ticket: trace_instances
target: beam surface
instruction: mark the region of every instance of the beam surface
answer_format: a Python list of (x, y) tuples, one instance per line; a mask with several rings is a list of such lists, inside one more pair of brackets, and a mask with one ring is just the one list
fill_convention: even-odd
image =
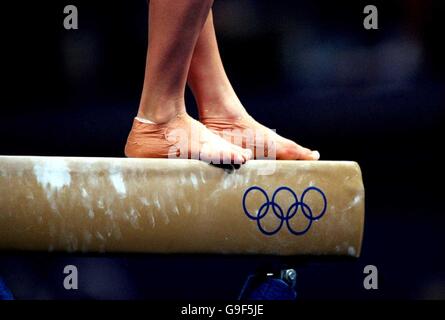
[(234, 171), (224, 170), (196, 160), (102, 158), (16, 156), (0, 156), (0, 250), (32, 250), (100, 252), (195, 253), (258, 254), (289, 255), (342, 255), (359, 256), (364, 225), (364, 190), (360, 168), (357, 163), (345, 161), (283, 161), (261, 160), (251, 161)]

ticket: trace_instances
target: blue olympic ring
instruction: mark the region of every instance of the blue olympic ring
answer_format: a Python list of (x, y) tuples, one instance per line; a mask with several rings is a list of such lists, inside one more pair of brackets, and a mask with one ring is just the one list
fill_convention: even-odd
[[(271, 201), (265, 190), (257, 186), (252, 186), (245, 191), (242, 202), (244, 213), (252, 220), (256, 221), (259, 229), (264, 235), (272, 235), (278, 232), (282, 227), (285, 222), (288, 229), (293, 235), (304, 235), (311, 227), (313, 222), (318, 220), (323, 217), (326, 212), (327, 206), (327, 200), (323, 191), (316, 187), (311, 186), (304, 190), (301, 196), (300, 202), (295, 192), (288, 187), (284, 186), (280, 187), (274, 191)], [(304, 202), (304, 198), (310, 190), (318, 192), (322, 196), (324, 207), (318, 215), (314, 216), (311, 207)], [(246, 206), (246, 199), (249, 193), (255, 190), (261, 192), (265, 198), (265, 202), (260, 207), (255, 215), (250, 212), (249, 211)], [(280, 205), (275, 202), (276, 197), (280, 191), (286, 191), (291, 194), (295, 201), (287, 210), (285, 215)], [(278, 225), (275, 229), (268, 231), (262, 226), (261, 221), (268, 214), (270, 206), (272, 208), (272, 212), (280, 221)], [(298, 212), (300, 206), (303, 214), (308, 220), (307, 226), (301, 230), (296, 230), (291, 226), (290, 221)]]

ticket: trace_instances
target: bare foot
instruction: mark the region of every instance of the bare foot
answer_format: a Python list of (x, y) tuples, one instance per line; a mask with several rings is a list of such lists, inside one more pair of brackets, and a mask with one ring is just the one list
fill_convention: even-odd
[(245, 162), (251, 158), (251, 151), (231, 144), (209, 130), (202, 124), (189, 116), (185, 113), (181, 113), (167, 122), (159, 124), (148, 123), (142, 119), (135, 118), (125, 148), (125, 156), (130, 157), (159, 158), (180, 158), (197, 159), (215, 163), (233, 163), (240, 164)]
[(255, 120), (243, 110), (237, 116), (231, 115), (226, 117), (222, 116), (201, 116), (201, 122), (212, 131), (218, 134), (226, 140), (239, 146), (250, 149), (253, 153), (255, 159), (268, 158), (274, 158), (278, 160), (318, 160), (320, 156), (318, 152), (305, 148), (290, 140), (280, 136), (270, 129), (262, 125)]

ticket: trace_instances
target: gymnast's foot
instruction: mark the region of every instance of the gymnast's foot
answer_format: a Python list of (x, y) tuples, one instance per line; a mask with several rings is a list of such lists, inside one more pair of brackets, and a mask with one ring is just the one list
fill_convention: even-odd
[(201, 109), (200, 115), (200, 119), (203, 124), (213, 132), (217, 133), (226, 140), (237, 145), (251, 150), (255, 159), (268, 158), (274, 158), (278, 160), (318, 160), (320, 156), (319, 152), (305, 148), (290, 140), (282, 137), (270, 129), (259, 123), (250, 116), (241, 105), (233, 108), (233, 104), (230, 108), (218, 108), (217, 113), (205, 112), (209, 110)]
[(171, 119), (162, 123), (154, 123), (149, 120), (138, 117), (135, 118), (125, 148), (125, 156), (130, 157), (157, 158), (183, 158), (204, 160), (215, 164), (228, 163), (242, 164), (251, 158), (251, 151), (231, 144), (209, 130), (202, 124), (192, 118), (184, 112), (176, 115)]

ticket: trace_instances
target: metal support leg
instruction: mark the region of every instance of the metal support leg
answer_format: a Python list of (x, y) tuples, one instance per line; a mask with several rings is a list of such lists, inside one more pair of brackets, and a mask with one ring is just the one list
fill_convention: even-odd
[(239, 300), (295, 300), (297, 296), (296, 289), (297, 272), (293, 269), (284, 269), (277, 273), (255, 274), (249, 275), (243, 287), (239, 296)]

